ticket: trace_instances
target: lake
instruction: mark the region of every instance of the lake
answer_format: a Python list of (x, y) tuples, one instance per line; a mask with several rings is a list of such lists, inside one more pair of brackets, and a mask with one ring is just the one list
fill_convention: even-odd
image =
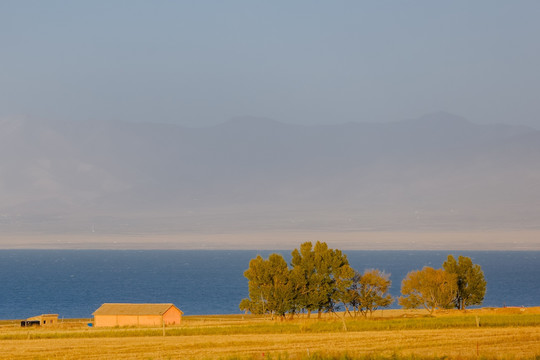
[[(104, 302), (144, 302), (175, 303), (186, 315), (221, 314), (239, 314), (238, 304), (248, 293), (247, 281), (242, 274), (248, 267), (250, 259), (260, 254), (266, 257), (273, 252), (281, 253), (289, 262), (291, 251), (272, 251), (144, 250), (0, 250), (0, 319), (20, 319), (44, 313), (58, 313), (61, 318), (88, 318)], [(441, 267), (448, 254), (469, 256), (482, 267), (487, 281), (487, 290), (483, 306), (540, 306), (540, 252), (456, 251), (345, 251), (352, 267), (361, 272), (370, 268), (378, 268), (391, 274), (393, 296), (399, 296), (401, 281), (409, 271), (420, 269), (424, 266)]]

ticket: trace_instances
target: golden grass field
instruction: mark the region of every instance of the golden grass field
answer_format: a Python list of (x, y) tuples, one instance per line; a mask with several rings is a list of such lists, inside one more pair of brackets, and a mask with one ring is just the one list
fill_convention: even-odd
[(432, 317), (421, 311), (386, 310), (376, 312), (373, 319), (353, 318), (326, 314), (322, 320), (301, 318), (290, 320), (272, 320), (267, 317), (233, 315), (211, 316), (186, 316), (181, 326), (165, 328), (165, 337), (161, 328), (121, 328), (103, 329), (86, 327), (86, 319), (65, 321), (54, 328), (20, 328), (16, 322), (0, 321), (0, 359), (255, 359), (400, 359), (404, 358), (427, 359), (441, 358), (464, 359), (540, 359), (540, 308), (521, 309), (480, 309), (463, 312), (455, 311), (438, 312)]

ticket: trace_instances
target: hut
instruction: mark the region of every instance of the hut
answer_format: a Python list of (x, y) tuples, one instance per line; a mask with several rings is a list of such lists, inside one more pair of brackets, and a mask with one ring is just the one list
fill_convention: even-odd
[(106, 303), (101, 306), (93, 313), (94, 317), (94, 326), (99, 327), (128, 326), (159, 326), (180, 324), (183, 313), (178, 307), (171, 303), (159, 304), (144, 304), (122, 303)]
[(25, 320), (21, 321), (21, 326), (23, 327), (37, 325), (42, 325), (47, 326), (56, 325), (58, 322), (58, 314), (43, 314), (41, 315), (40, 315), (28, 318)]

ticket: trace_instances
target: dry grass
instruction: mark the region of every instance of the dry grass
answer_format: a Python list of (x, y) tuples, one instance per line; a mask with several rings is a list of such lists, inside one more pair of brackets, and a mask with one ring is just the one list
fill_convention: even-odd
[(263, 358), (263, 354), (286, 354), (291, 358), (299, 358), (310, 353), (322, 352), (330, 355), (345, 352), (351, 355), (374, 354), (389, 356), (393, 354), (405, 355), (412, 354), (423, 356), (449, 356), (453, 358), (475, 358), (477, 353), (487, 358), (526, 358), (540, 354), (540, 330), (534, 327), (521, 328), (430, 330), (385, 331), (311, 334), (284, 334), (240, 335), (152, 337), (59, 339), (25, 340), (10, 340), (1, 342), (2, 353), (1, 357), (8, 359), (153, 359), (190, 359), (225, 358), (239, 355), (249, 358)]
[[(503, 326), (461, 327), (459, 318), (498, 317), (503, 322), (518, 318), (536, 318), (536, 323), (540, 324), (540, 308), (530, 309), (482, 309), (464, 313), (452, 311), (438, 313), (436, 318), (426, 318), (422, 312), (405, 312), (398, 310), (385, 310), (379, 320), (347, 320), (348, 327), (361, 326), (376, 326), (372, 324), (390, 324), (397, 320), (407, 322), (408, 329), (347, 331), (334, 325), (341, 323), (330, 317), (321, 321), (303, 319), (281, 322), (253, 316), (206, 316), (188, 317), (181, 327), (168, 329), (168, 336), (158, 336), (160, 329), (111, 329), (105, 330), (84, 328), (84, 321), (75, 321), (56, 328), (22, 329), (4, 321), (0, 329), (0, 359), (213, 359), (278, 359), (320, 359), (347, 354), (349, 359), (367, 357), (405, 358), (412, 355), (422, 358), (440, 358), (445, 356), (458, 359), (494, 358), (503, 359), (540, 358), (540, 326)], [(446, 328), (415, 329), (415, 325), (427, 320), (446, 323)], [(240, 327), (267, 328), (265, 333), (234, 333)], [(174, 335), (175, 331), (201, 331), (196, 335)], [(36, 339), (32, 337), (39, 334), (54, 334), (58, 337)], [(305, 332), (303, 326), (315, 326), (320, 332)], [(28, 335), (9, 340), (9, 334)], [(289, 332), (279, 333), (281, 325), (287, 327)], [(403, 318), (412, 314), (421, 316)], [(96, 333), (104, 336), (93, 337)]]

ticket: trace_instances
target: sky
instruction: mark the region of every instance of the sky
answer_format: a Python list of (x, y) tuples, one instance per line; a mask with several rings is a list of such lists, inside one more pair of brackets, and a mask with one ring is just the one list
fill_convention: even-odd
[(441, 111), (457, 114), (477, 123), (526, 124), (540, 129), (540, 20), (540, 2), (535, 0), (421, 1), (320, 1), (316, 0), (274, 1), (233, 0), (153, 1), (124, 0), (58, 1), (0, 0), (0, 118), (16, 118), (103, 121), (113, 120), (174, 123), (186, 126), (211, 126), (239, 116), (259, 116), (295, 124), (323, 124), (396, 121)]

